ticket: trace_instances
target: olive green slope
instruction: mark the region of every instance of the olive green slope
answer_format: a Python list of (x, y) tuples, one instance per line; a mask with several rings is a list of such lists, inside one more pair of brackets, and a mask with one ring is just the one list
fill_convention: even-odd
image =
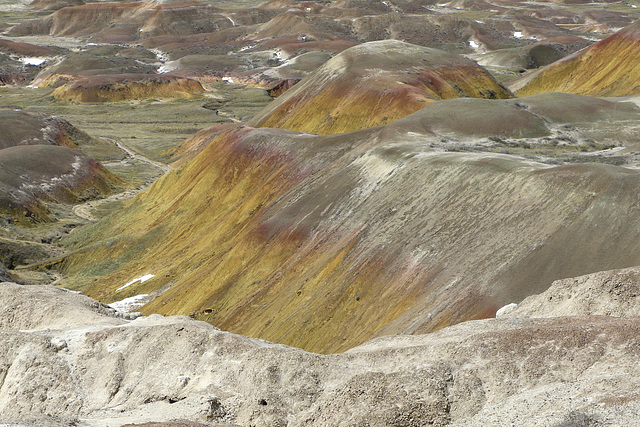
[(524, 96), (546, 92), (560, 92), (573, 93), (592, 96), (626, 96), (640, 93), (640, 74), (638, 70), (638, 64), (640, 60), (640, 21), (585, 49), (551, 64), (531, 74), (510, 83), (509, 87), (519, 96)]
[[(640, 180), (638, 171), (598, 164), (551, 166), (497, 153), (456, 153), (437, 151), (438, 137), (427, 114), (419, 112), (390, 125), (347, 134), (317, 136), (274, 129), (257, 129), (241, 126), (197, 134), (203, 149), (195, 158), (162, 178), (115, 215), (72, 235), (77, 253), (66, 260), (67, 285), (107, 302), (149, 293), (153, 300), (141, 309), (144, 313), (183, 314), (211, 322), (222, 329), (322, 352), (341, 351), (382, 334), (425, 332), (465, 320), (492, 316), (499, 307), (545, 289), (554, 279), (601, 270), (636, 265), (640, 262), (640, 216), (637, 191)], [(569, 95), (519, 100), (535, 131), (539, 117), (552, 134), (564, 121), (580, 128), (569, 110), (565, 119), (551, 106), (565, 96), (581, 100), (585, 111), (601, 103)], [(600, 111), (619, 126), (640, 119), (640, 110), (624, 103), (619, 116), (613, 104), (602, 100)], [(494, 101), (499, 112), (515, 100)], [(155, 275), (147, 280), (133, 280), (146, 275)]]

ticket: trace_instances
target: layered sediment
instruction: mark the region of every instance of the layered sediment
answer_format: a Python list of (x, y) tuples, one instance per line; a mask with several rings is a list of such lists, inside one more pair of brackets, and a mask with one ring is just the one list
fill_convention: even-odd
[(626, 96), (640, 93), (640, 78), (637, 72), (637, 64), (640, 59), (640, 23), (636, 23), (583, 50), (562, 59), (509, 84), (510, 88), (519, 96), (524, 96), (546, 92), (563, 92), (594, 96)]
[[(501, 134), (506, 138), (542, 141), (564, 125), (579, 126), (574, 110), (553, 108), (554, 103), (583, 103), (582, 111), (609, 117), (621, 124), (639, 117), (637, 107), (559, 94), (547, 99), (493, 101), (497, 112), (512, 114), (496, 126), (513, 126), (508, 135), (487, 130), (484, 115), (475, 116), (467, 128), (453, 117), (440, 123), (428, 110), (437, 110), (437, 103), (396, 123), (347, 134), (317, 136), (282, 130), (239, 126), (200, 132), (184, 149), (200, 151), (193, 159), (163, 178), (120, 213), (90, 231), (89, 248), (67, 259), (66, 271), (73, 275), (86, 268), (88, 258), (112, 272), (81, 289), (104, 302), (163, 291), (141, 309), (145, 313), (186, 314), (228, 330), (321, 352), (342, 351), (378, 335), (426, 332), (466, 320), (492, 316), (500, 306), (543, 290), (559, 278), (638, 263), (635, 190), (640, 175), (634, 170), (599, 164), (547, 165), (498, 153), (442, 152), (437, 148), (443, 138)], [(590, 149), (587, 137), (576, 145), (556, 143), (558, 150)], [(147, 273), (155, 278), (120, 289), (122, 285)], [(130, 247), (144, 248), (135, 259), (126, 257)], [(449, 103), (491, 101), (475, 100), (444, 100), (442, 112)]]
[(142, 75), (128, 74), (100, 75), (78, 79), (58, 87), (52, 92), (52, 96), (60, 100), (84, 103), (95, 102), (112, 102), (133, 99), (160, 98), (177, 98), (188, 99), (196, 97), (205, 92), (201, 84), (195, 80), (167, 75)]
[(499, 99), (512, 97), (510, 93), (496, 82), (490, 74), (473, 62), (458, 55), (396, 41), (382, 41), (367, 43), (350, 48), (330, 60), (266, 108), (249, 122), (250, 126), (283, 128), (302, 132), (324, 134), (347, 132), (392, 122), (424, 107), (437, 99), (468, 97)]

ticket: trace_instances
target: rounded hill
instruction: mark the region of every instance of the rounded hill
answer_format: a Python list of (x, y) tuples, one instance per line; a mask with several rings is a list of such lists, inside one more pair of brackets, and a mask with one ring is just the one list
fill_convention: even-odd
[(120, 181), (116, 177), (105, 169), (100, 163), (78, 150), (54, 145), (22, 145), (0, 150), (0, 212), (8, 214), (17, 218), (24, 217), (40, 220), (48, 218), (47, 207), (41, 202), (74, 203), (110, 193), (112, 185)]
[(551, 64), (531, 74), (509, 83), (509, 87), (520, 96), (524, 96), (546, 92), (565, 92), (593, 96), (626, 96), (640, 93), (640, 75), (636, 67), (640, 61), (640, 22), (638, 22), (585, 49)]
[(311, 133), (326, 134), (346, 132), (389, 123), (414, 112), (436, 100), (463, 97), (486, 98), (510, 98), (510, 92), (496, 82), (489, 73), (474, 62), (456, 54), (392, 40), (365, 43), (348, 49), (327, 62), (267, 107), (248, 123), (253, 126), (282, 128)]
[[(637, 122), (640, 112), (634, 105), (620, 106), (617, 114), (613, 102), (583, 100), (574, 94), (522, 100), (438, 100), (409, 119), (345, 134), (311, 135), (285, 130), (242, 126), (216, 127), (197, 133), (180, 151), (192, 159), (165, 176), (114, 216), (75, 236), (77, 252), (66, 260), (65, 273), (84, 279), (96, 269), (103, 275), (79, 290), (109, 303), (147, 293), (154, 299), (141, 308), (144, 313), (185, 314), (228, 330), (322, 352), (341, 351), (375, 336), (400, 333), (423, 333), (465, 320), (493, 316), (499, 307), (545, 289), (558, 278), (639, 264), (636, 186), (640, 180), (638, 171), (601, 164), (548, 165), (509, 155), (484, 152), (441, 152), (438, 147), (443, 135), (496, 135), (488, 126), (500, 125), (505, 137), (543, 139), (568, 122), (587, 133), (592, 124), (580, 125), (572, 114), (562, 115), (549, 106), (556, 102), (582, 104), (579, 110), (599, 109), (599, 115)], [(439, 125), (428, 110), (450, 112), (451, 104), (489, 103), (496, 114), (508, 114), (507, 123), (492, 122), (476, 130), (457, 125), (454, 116)], [(153, 279), (122, 288), (134, 278), (153, 274)], [(579, 151), (583, 148), (559, 145), (557, 149)], [(519, 126), (525, 126), (526, 135), (519, 135)]]
[(52, 94), (56, 99), (80, 102), (100, 102), (119, 101), (131, 99), (160, 98), (193, 98), (204, 92), (204, 88), (198, 81), (169, 75), (135, 74), (117, 74), (113, 75), (101, 75), (85, 77), (65, 84), (55, 89)]

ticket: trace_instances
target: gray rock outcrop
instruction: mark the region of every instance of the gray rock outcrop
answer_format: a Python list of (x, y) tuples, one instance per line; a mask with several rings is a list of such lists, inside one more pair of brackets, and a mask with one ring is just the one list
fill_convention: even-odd
[(633, 267), (625, 269), (599, 272), (578, 277), (555, 281), (549, 289), (542, 293), (528, 297), (506, 316), (512, 317), (539, 318), (566, 316), (601, 315), (622, 317), (635, 316), (640, 316), (640, 267)]
[[(610, 313), (633, 317), (587, 316), (528, 318), (541, 313), (552, 313), (542, 303), (534, 310), (523, 310), (532, 304), (529, 299), (510, 314), (497, 319), (467, 322), (426, 335), (381, 337), (341, 354), (321, 355), (221, 331), (211, 325), (182, 316), (163, 317), (158, 314), (129, 321), (87, 297), (56, 288), (1, 283), (0, 292), (0, 422), (24, 425), (80, 425), (119, 426), (131, 423), (171, 422), (212, 425), (299, 426), (342, 426), (507, 425), (548, 426), (575, 425), (634, 425), (640, 407), (638, 370), (640, 366), (640, 323), (636, 298), (609, 298)], [(586, 300), (637, 286), (638, 269), (604, 272), (576, 279), (579, 287), (592, 290), (575, 299), (580, 307), (597, 305)], [(554, 283), (552, 302), (563, 287), (576, 289), (570, 280)], [(584, 314), (582, 307), (560, 312)]]

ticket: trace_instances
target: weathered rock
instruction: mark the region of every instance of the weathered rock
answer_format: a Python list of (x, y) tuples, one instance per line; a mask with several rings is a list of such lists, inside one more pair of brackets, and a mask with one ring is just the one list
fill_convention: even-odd
[(89, 426), (118, 426), (135, 423), (178, 426), (217, 423), (249, 426), (454, 425), (464, 426), (522, 424), (538, 426), (591, 421), (619, 425), (634, 425), (640, 404), (637, 393), (640, 343), (640, 319), (592, 316), (533, 319), (508, 318), (468, 322), (427, 335), (382, 337), (340, 354), (320, 355), (220, 331), (208, 324), (183, 317), (152, 316), (129, 321), (114, 319), (100, 304), (57, 288), (0, 284), (0, 334), (3, 344), (0, 348), (0, 422), (33, 425), (63, 425), (74, 422)]
[(640, 316), (640, 268), (636, 267), (626, 269), (600, 272), (578, 277), (555, 281), (550, 288), (541, 294), (528, 297), (506, 316), (517, 318), (543, 318), (569, 316), (601, 315), (625, 317)]
[(79, 327), (99, 322), (106, 324), (117, 325), (126, 323), (114, 315), (115, 311), (86, 296), (65, 289), (48, 286), (29, 286), (8, 282), (0, 283), (0, 330), (28, 330), (62, 329), (70, 327)]

